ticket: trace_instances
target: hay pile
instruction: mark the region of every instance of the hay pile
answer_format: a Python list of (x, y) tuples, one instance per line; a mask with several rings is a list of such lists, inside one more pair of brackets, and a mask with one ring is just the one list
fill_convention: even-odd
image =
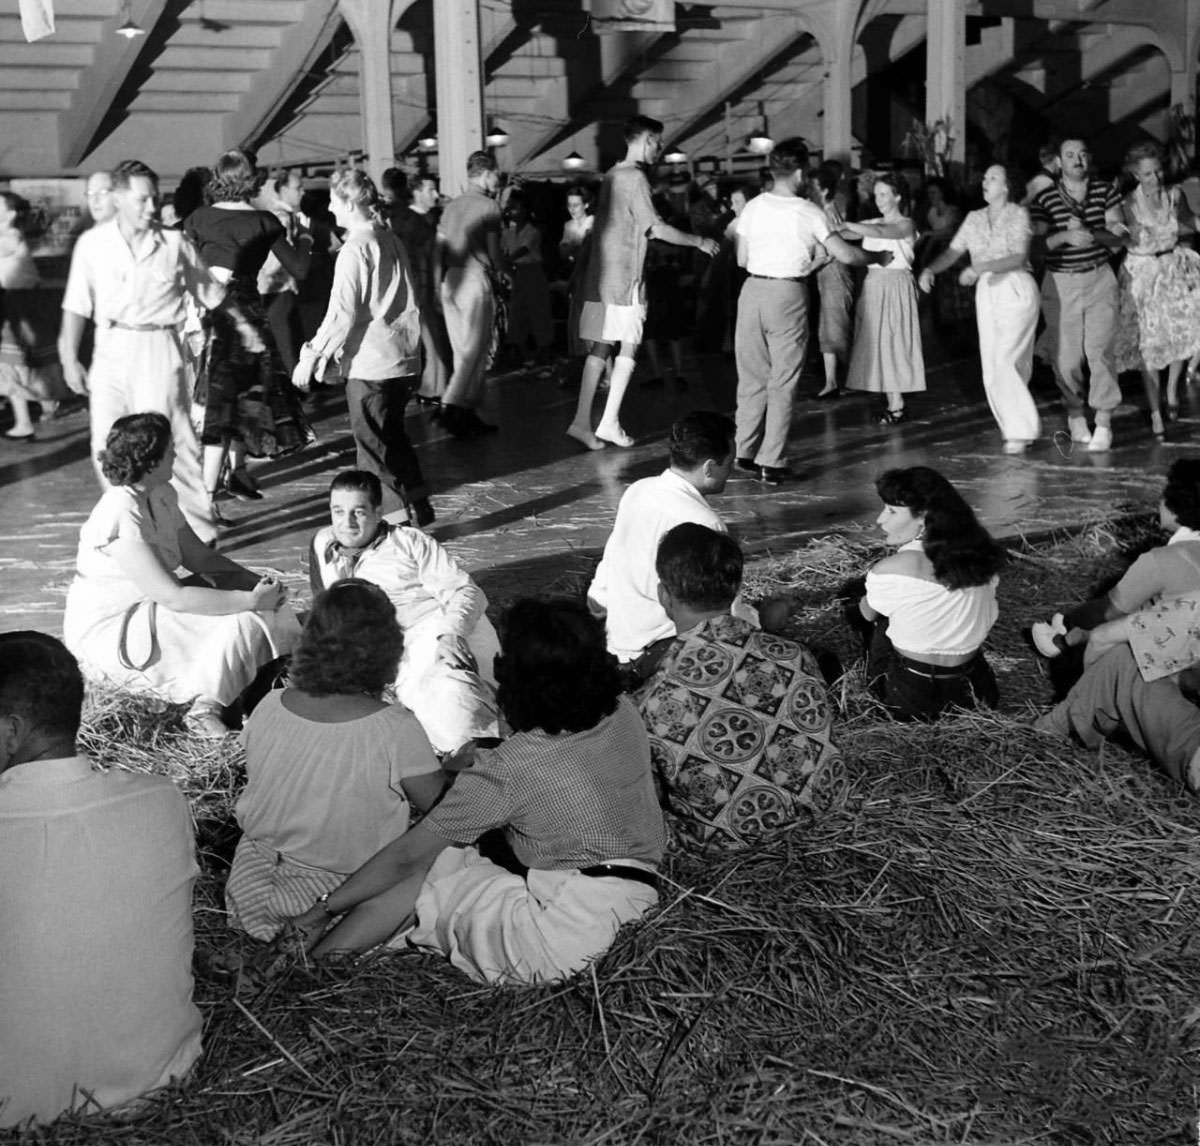
[[(849, 715), (840, 738), (854, 779), (845, 810), (751, 852), (715, 860), (674, 854), (666, 868), (673, 887), (651, 919), (626, 931), (592, 973), (567, 986), (523, 991), (483, 990), (426, 956), (401, 954), (318, 968), (295, 967), (265, 984), (216, 970), (213, 957), (256, 947), (224, 931), (218, 905), (238, 756), (230, 747), (201, 751), (179, 733), (176, 713), (102, 702), (90, 716), (87, 745), (106, 761), (176, 775), (197, 806), (205, 871), (198, 902), (199, 1000), (206, 1015), (206, 1053), (193, 1080), (132, 1123), (67, 1121), (22, 1140), (52, 1143), (480, 1144), (878, 1144), (1194, 1143), (1196, 1130), (1196, 1058), (1200, 1031), (1200, 806), (1145, 761), (1108, 748), (1099, 758), (1033, 732), (1010, 715), (963, 715), (926, 728), (882, 721), (850, 672), (842, 687)], [(1002, 625), (1015, 630), (1119, 568), (1121, 546), (1145, 534), (1139, 525), (1031, 547), (1005, 577)], [(799, 634), (837, 647), (827, 596), (836, 582), (861, 570), (867, 547), (853, 538), (753, 566), (751, 589), (800, 592)], [(998, 634), (998, 653), (1015, 661), (1000, 687), (1028, 677), (1027, 697), (1046, 692), (1017, 637)]]

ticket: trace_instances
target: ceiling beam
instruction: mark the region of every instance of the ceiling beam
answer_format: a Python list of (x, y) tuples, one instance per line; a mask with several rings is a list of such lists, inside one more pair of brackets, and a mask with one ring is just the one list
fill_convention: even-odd
[(226, 145), (258, 149), (263, 134), (329, 45), (342, 23), (336, 0), (305, 0), (301, 17), (283, 32), (279, 45), (271, 55), (270, 65), (258, 73), (255, 81), (235, 112), (225, 116), (221, 131)]
[[(73, 168), (79, 165), (92, 148), (96, 135), (136, 64), (149, 36), (129, 39), (115, 34), (124, 14), (119, 11), (105, 22), (90, 67), (79, 72), (79, 82), (70, 108), (58, 116), (59, 154), (63, 168)], [(167, 0), (131, 0), (130, 13), (139, 25), (148, 32), (152, 31), (167, 5)]]

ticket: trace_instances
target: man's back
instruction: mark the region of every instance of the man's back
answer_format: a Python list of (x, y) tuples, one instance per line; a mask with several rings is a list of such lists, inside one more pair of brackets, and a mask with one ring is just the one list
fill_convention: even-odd
[(186, 1073), (201, 1052), (201, 1018), (192, 1001), (192, 886), (197, 872), (191, 823), (185, 799), (168, 779), (120, 772), (95, 773), (86, 757), (31, 761), (0, 774), (0, 1067), (0, 1126), (14, 1125), (32, 1116), (48, 1121), (69, 1108), (91, 1109), (119, 1105)]

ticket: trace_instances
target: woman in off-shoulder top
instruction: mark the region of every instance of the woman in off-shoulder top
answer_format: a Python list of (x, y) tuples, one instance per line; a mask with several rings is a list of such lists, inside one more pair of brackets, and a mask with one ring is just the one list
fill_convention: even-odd
[(874, 565), (866, 575), (866, 591), (852, 620), (865, 627), (870, 641), (867, 664), (868, 685), (899, 720), (933, 720), (949, 707), (973, 708), (979, 703), (992, 707), (999, 699), (995, 678), (980, 649), (997, 618), (996, 588), (1003, 552), (948, 480), (932, 469), (920, 466), (886, 471), (875, 483), (884, 507), (877, 520), (895, 553)]

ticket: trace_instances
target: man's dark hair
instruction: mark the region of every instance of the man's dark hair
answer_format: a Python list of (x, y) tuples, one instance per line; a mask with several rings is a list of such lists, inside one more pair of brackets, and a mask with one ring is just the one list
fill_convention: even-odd
[(0, 634), (0, 715), (19, 714), (43, 735), (74, 739), (78, 733), (84, 694), (83, 678), (74, 657), (57, 638), (35, 631), (16, 631)]
[(797, 171), (806, 172), (809, 164), (809, 149), (805, 140), (799, 137), (793, 137), (780, 142), (773, 149), (769, 158), (770, 170), (778, 177), (788, 177)]
[(626, 120), (623, 128), (624, 139), (627, 145), (633, 142), (642, 136), (649, 134), (661, 136), (664, 131), (664, 124), (659, 120), (643, 115), (634, 115)]
[(517, 732), (538, 729), (553, 735), (590, 729), (615, 710), (623, 687), (615, 658), (607, 652), (604, 627), (581, 602), (564, 598), (543, 600), (520, 599), (509, 608), (502, 621), (502, 654), (496, 658), (497, 704), (510, 725)]
[(395, 167), (389, 167), (382, 172), (380, 179), (380, 187), (392, 195), (395, 200), (400, 200), (404, 195), (408, 187), (408, 179), (406, 174), (402, 169)]
[(1167, 508), (1173, 513), (1180, 524), (1192, 529), (1200, 529), (1200, 459), (1185, 459), (1176, 460), (1169, 469), (1162, 499)]
[(1058, 144), (1058, 153), (1060, 157), (1065, 146), (1069, 143), (1073, 143), (1082, 144), (1085, 150), (1091, 151), (1090, 143), (1087, 137), (1077, 134), (1068, 134), (1059, 139)]
[(732, 453), (735, 430), (734, 422), (727, 416), (709, 411), (694, 411), (681, 418), (672, 425), (669, 440), (669, 456), (671, 466), (688, 471), (694, 470), (709, 458), (722, 463)]
[(467, 178), (474, 178), (486, 172), (498, 170), (498, 163), (494, 156), (486, 151), (474, 151), (468, 157), (466, 167)]
[(329, 492), (331, 496), (335, 491), (346, 490), (366, 492), (373, 507), (378, 508), (382, 505), (383, 495), (382, 487), (379, 477), (367, 471), (357, 470), (346, 470), (337, 474), (330, 484)]
[(743, 556), (737, 543), (727, 535), (697, 523), (687, 522), (676, 526), (665, 533), (659, 543), (656, 560), (656, 571), (661, 582), (674, 597), (691, 608), (707, 611), (727, 609), (740, 589), (743, 572)]
[(159, 179), (157, 173), (146, 164), (139, 160), (133, 159), (127, 159), (118, 163), (111, 172), (113, 191), (128, 189), (134, 177), (146, 177), (152, 184), (157, 194)]

